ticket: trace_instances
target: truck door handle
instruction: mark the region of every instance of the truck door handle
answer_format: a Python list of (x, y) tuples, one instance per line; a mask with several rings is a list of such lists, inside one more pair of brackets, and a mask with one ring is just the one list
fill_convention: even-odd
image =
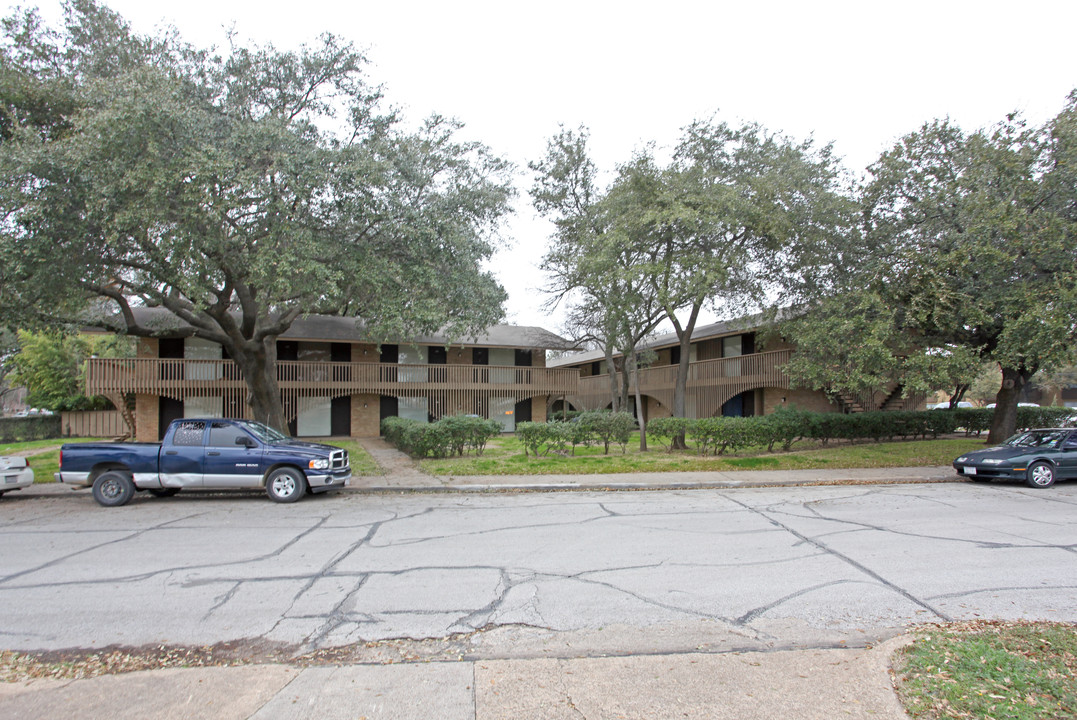
[(176, 455), (177, 453), (178, 452), (173, 450), (169, 450), (164, 454), (169, 455)]
[(211, 452), (207, 452), (207, 455), (210, 456), (219, 456), (220, 454), (220, 452), (212, 451)]

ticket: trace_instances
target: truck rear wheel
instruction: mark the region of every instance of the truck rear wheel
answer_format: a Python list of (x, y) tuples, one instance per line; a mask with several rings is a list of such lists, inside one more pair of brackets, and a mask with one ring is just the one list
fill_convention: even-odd
[(298, 501), (306, 492), (306, 480), (301, 472), (293, 468), (279, 468), (271, 473), (267, 479), (266, 486), (266, 491), (269, 498), (276, 502), (289, 503)]
[(92, 492), (95, 499), (101, 506), (114, 507), (125, 505), (133, 496), (135, 492), (135, 487), (131, 477), (125, 473), (118, 471), (108, 471), (98, 476), (94, 482)]

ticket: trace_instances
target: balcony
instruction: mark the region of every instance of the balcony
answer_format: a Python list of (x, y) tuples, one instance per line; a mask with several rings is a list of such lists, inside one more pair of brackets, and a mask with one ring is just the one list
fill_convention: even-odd
[[(718, 411), (726, 401), (743, 392), (765, 387), (790, 388), (789, 379), (780, 368), (789, 361), (790, 351), (787, 349), (735, 357), (692, 362), (689, 366), (686, 401), (689, 417), (707, 417)], [(672, 408), (678, 368), (675, 364), (643, 369), (639, 371), (639, 390), (641, 394), (653, 397), (668, 408)], [(578, 409), (598, 409), (610, 404), (610, 379), (608, 375), (579, 378), (579, 392), (570, 395), (569, 399)], [(621, 373), (615, 373), (615, 379), (619, 389), (621, 382)], [(635, 385), (631, 384), (631, 392), (635, 393)]]
[[(334, 397), (358, 394), (369, 394), (416, 397), (434, 393), (459, 392), (486, 396), (525, 397), (575, 394), (578, 388), (578, 372), (574, 369), (464, 365), (423, 365), (281, 361), (277, 363), (277, 381), (282, 393), (303, 395), (308, 393)], [(130, 393), (177, 397), (244, 392), (246, 385), (239, 367), (230, 360), (206, 360), (129, 358), (125, 359), (91, 359), (87, 366), (86, 392), (91, 395), (120, 396)]]

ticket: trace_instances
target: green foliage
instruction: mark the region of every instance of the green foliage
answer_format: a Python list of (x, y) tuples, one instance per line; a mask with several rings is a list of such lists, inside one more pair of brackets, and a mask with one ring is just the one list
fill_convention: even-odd
[(664, 442), (669, 450), (672, 450), (673, 441), (677, 438), (682, 437), (686, 434), (689, 425), (692, 421), (686, 418), (676, 417), (665, 417), (661, 418), (655, 418), (648, 421), (647, 426), (648, 435)]
[(603, 445), (604, 453), (608, 454), (611, 442), (621, 446), (622, 454), (626, 452), (627, 444), (636, 425), (635, 420), (631, 414), (622, 412), (590, 411), (580, 415), (576, 422), (584, 433), (595, 439), (596, 443)]
[[(1077, 193), (1077, 91), (1056, 118), (1039, 127), (1029, 127), (1014, 114), (993, 127), (968, 133), (945, 120), (931, 122), (902, 139), (869, 168), (870, 177), (861, 190), (862, 225), (842, 259), (847, 267), (824, 292), (806, 294), (805, 315), (782, 330), (798, 345), (791, 371), (802, 384), (834, 390), (876, 388), (881, 380), (901, 382), (907, 392), (954, 388), (972, 382), (984, 362), (1000, 366), (1003, 375), (991, 437), (999, 441), (1012, 431), (1020, 389), (1037, 370), (1071, 364), (1077, 333), (1077, 217), (1071, 200)], [(816, 274), (828, 271), (833, 261), (819, 257)]]
[[(242, 369), (256, 419), (285, 426), (272, 363), (264, 350), (299, 317), (310, 312), (361, 317), (372, 341), (442, 331), (453, 337), (480, 331), (500, 320), (505, 292), (480, 265), (492, 255), (495, 231), (513, 196), (511, 167), (482, 145), (458, 139), (459, 123), (435, 116), (413, 127), (382, 107), (380, 89), (366, 78), (367, 59), (358, 49), (328, 34), (296, 51), (234, 45), (209, 52), (191, 47), (172, 35), (137, 37), (121, 17), (92, 0), (67, 0), (65, 26), (52, 29), (33, 13), (17, 15), (5, 23), (0, 72), (15, 90), (3, 98), (0, 152), (0, 266), (3, 270), (0, 316), (18, 324), (92, 322), (135, 336), (155, 336), (177, 327), (221, 345)], [(157, 313), (132, 313), (144, 305)]]
[(18, 331), (19, 351), (7, 360), (12, 367), (10, 383), (27, 387), (27, 401), (31, 406), (44, 408), (52, 411), (93, 410), (108, 409), (112, 405), (104, 398), (93, 398), (85, 396), (82, 391), (85, 384), (85, 363), (90, 356), (115, 357), (126, 357), (134, 354), (129, 338), (107, 337), (91, 337), (55, 331), (30, 332)]
[[(779, 277), (794, 285), (827, 275), (801, 272), (810, 258), (833, 256), (825, 250), (850, 222), (854, 204), (841, 194), (840, 166), (828, 147), (816, 148), (811, 141), (797, 142), (753, 123), (735, 127), (711, 120), (695, 122), (686, 128), (669, 165), (661, 164), (648, 148), (621, 165), (613, 182), (605, 189), (597, 187), (597, 170), (586, 154), (587, 131), (563, 131), (549, 142), (545, 159), (531, 165), (538, 178), (531, 192), (537, 210), (553, 219), (557, 230), (543, 266), (556, 281), (551, 293), (557, 301), (579, 290), (580, 300), (572, 325), (587, 329), (587, 337), (603, 348), (617, 348), (627, 360), (629, 374), (635, 349), (665, 315), (681, 339), (690, 337), (702, 309), (709, 304), (730, 315), (765, 303)], [(687, 352), (675, 387), (674, 416), (685, 416)], [(627, 372), (613, 401), (627, 400)]]
[(477, 457), (483, 454), (488, 440), (500, 433), (500, 425), (495, 421), (466, 416), (447, 416), (433, 423), (426, 423), (411, 419), (392, 417), (384, 419), (381, 424), (381, 431), (387, 442), (396, 445), (400, 450), (418, 458), (428, 457), (439, 458), (474, 453)]
[(18, 418), (0, 418), (0, 443), (17, 443), (37, 440), (58, 438), (62, 437), (61, 428), (61, 419), (59, 415)]
[(610, 443), (621, 446), (622, 454), (626, 453), (635, 428), (635, 420), (630, 414), (605, 411), (590, 411), (579, 414), (573, 421), (544, 423), (525, 422), (517, 424), (516, 435), (524, 445), (525, 454), (537, 457), (541, 455), (575, 453), (577, 447), (602, 444), (604, 453), (608, 455)]

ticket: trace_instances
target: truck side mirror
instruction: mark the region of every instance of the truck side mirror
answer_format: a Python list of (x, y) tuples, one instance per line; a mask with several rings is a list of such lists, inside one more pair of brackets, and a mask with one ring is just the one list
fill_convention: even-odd
[(240, 436), (235, 438), (235, 444), (243, 446), (248, 448), (252, 448), (256, 446), (255, 442), (251, 438), (244, 436)]

